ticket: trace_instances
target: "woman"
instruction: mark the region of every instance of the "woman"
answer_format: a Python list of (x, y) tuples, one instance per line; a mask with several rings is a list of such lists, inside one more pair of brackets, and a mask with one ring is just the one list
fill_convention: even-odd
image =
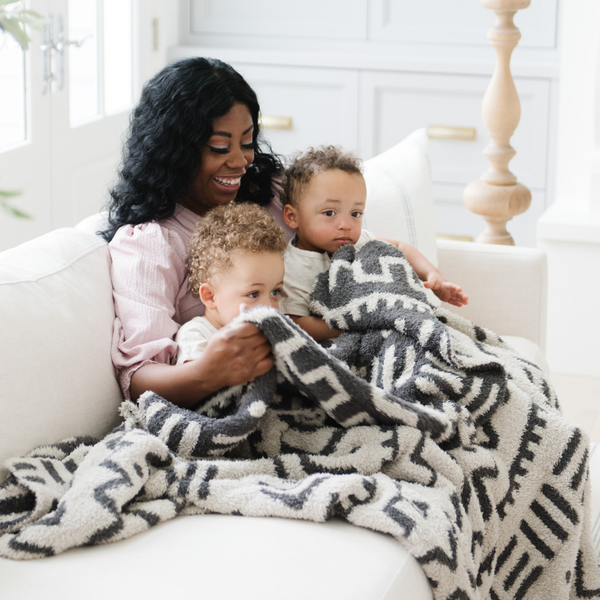
[(109, 206), (109, 226), (102, 234), (109, 243), (116, 315), (111, 353), (124, 396), (136, 400), (145, 390), (152, 390), (175, 404), (189, 406), (224, 386), (242, 384), (267, 372), (273, 364), (269, 343), (256, 327), (247, 323), (223, 328), (211, 340), (202, 357), (182, 365), (170, 365), (178, 350), (173, 338), (180, 325), (204, 313), (204, 308), (190, 293), (186, 266), (186, 245), (196, 223), (211, 208), (235, 200), (254, 202), (266, 208), (283, 227), (278, 178), (282, 171), (281, 162), (271, 154), (262, 152), (259, 145), (259, 107), (255, 93), (233, 68), (215, 59), (189, 58), (170, 64), (146, 84), (133, 114), (118, 182), (112, 191)]

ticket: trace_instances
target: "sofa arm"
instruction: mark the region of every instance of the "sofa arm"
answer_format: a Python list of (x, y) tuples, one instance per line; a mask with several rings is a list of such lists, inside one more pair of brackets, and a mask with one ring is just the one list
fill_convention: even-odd
[(544, 252), (531, 248), (438, 240), (438, 260), (439, 268), (445, 278), (461, 286), (469, 298), (469, 304), (463, 308), (446, 307), (481, 326), (503, 335), (524, 337), (534, 342), (545, 352), (547, 308), (547, 259)]

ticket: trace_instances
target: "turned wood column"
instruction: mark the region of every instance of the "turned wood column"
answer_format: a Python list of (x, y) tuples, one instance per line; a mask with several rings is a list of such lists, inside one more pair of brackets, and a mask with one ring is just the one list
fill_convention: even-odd
[(478, 242), (514, 245), (514, 240), (506, 228), (506, 223), (515, 216), (526, 211), (531, 204), (531, 193), (528, 188), (517, 182), (517, 178), (508, 168), (509, 161), (515, 156), (516, 152), (510, 145), (510, 140), (520, 120), (520, 103), (510, 69), (510, 61), (511, 55), (521, 36), (513, 21), (514, 13), (529, 6), (531, 0), (480, 0), (483, 6), (494, 11), (496, 16), (496, 23), (489, 29), (487, 36), (495, 52), (496, 63), (493, 75), (483, 100), (482, 111), (482, 119), (491, 141), (483, 151), (490, 163), (490, 167), (479, 179), (468, 184), (464, 191), (463, 200), (466, 207), (473, 212), (482, 216), (486, 223), (486, 227), (476, 240)]

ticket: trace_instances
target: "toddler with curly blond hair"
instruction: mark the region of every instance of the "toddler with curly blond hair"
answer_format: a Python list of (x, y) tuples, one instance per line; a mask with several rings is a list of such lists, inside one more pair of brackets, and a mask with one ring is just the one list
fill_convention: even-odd
[(196, 227), (188, 243), (189, 281), (192, 294), (200, 299), (205, 307), (204, 317), (196, 317), (186, 323), (178, 330), (175, 339), (178, 345), (177, 365), (196, 359), (205, 349), (212, 335), (233, 320), (242, 310), (261, 305), (277, 308), (283, 284), (284, 266), (282, 255), (286, 247), (283, 231), (275, 222), (272, 216), (255, 204), (232, 203), (212, 209)]

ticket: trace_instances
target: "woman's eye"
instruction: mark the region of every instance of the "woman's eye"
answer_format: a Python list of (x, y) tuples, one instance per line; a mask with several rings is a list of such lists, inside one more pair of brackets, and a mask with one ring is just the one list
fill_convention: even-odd
[(251, 140), (250, 142), (244, 143), (242, 143), (242, 148), (246, 150), (254, 150), (254, 144)]
[(212, 153), (213, 152), (219, 154), (226, 154), (230, 151), (228, 147), (222, 147), (208, 146)]

